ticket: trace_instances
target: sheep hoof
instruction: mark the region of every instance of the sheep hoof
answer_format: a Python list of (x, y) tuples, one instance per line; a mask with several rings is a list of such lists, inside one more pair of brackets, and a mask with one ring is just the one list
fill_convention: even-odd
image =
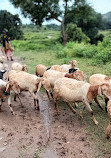
[(76, 112), (75, 111), (71, 111), (74, 113), (72, 114), (76, 114)]
[(110, 138), (111, 137), (107, 135), (106, 139), (107, 138), (108, 141)]
[(95, 121), (95, 125), (98, 125), (98, 121)]
[(11, 111), (12, 115), (15, 115), (15, 112), (13, 111)]
[(40, 110), (38, 105), (36, 108), (35, 106), (35, 110)]

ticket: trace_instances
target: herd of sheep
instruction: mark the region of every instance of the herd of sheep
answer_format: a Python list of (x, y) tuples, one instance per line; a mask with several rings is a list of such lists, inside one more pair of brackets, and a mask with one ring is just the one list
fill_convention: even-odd
[[(100, 104), (97, 97), (98, 95), (101, 96), (103, 95), (105, 99), (106, 107), (107, 112), (110, 119), (110, 122), (105, 132), (108, 139), (110, 137), (111, 123), (111, 78), (105, 75), (101, 74), (94, 74), (89, 78), (89, 82), (86, 82), (84, 73), (78, 68), (77, 67), (77, 62), (76, 60), (72, 60), (69, 64), (58, 65), (54, 65), (49, 68), (41, 64), (37, 65), (36, 67), (35, 74), (30, 74), (27, 72), (28, 70), (26, 65), (23, 65), (17, 62), (12, 63), (11, 69), (10, 72), (7, 64), (5, 64), (5, 60), (6, 60), (4, 56), (1, 56), (0, 59), (0, 111), (1, 109), (2, 103), (4, 98), (8, 98), (8, 104), (13, 115), (15, 114), (11, 105), (12, 99), (16, 100), (17, 95), (19, 99), (21, 104), (22, 104), (22, 102), (20, 96), (21, 91), (29, 91), (30, 95), (33, 97), (34, 101), (34, 105), (35, 109), (39, 109), (39, 101), (37, 96), (36, 93), (38, 93), (42, 85), (45, 89), (49, 100), (53, 99), (54, 101), (56, 112), (59, 113), (58, 105), (58, 101), (61, 99), (66, 103), (73, 113), (76, 113), (74, 106), (78, 106), (78, 103), (81, 102), (83, 103), (83, 109), (81, 115), (82, 116), (85, 106), (90, 113), (92, 117), (93, 122), (97, 125), (98, 123), (95, 117), (91, 108), (90, 103), (91, 103), (93, 99), (101, 109), (103, 109)], [(3, 81), (3, 75), (6, 71), (7, 75), (7, 81)]]

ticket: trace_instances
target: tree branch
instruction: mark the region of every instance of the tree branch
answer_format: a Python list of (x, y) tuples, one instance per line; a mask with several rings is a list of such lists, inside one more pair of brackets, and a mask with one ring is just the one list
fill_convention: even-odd
[(51, 11), (49, 11), (52, 17), (58, 21), (58, 22), (62, 23), (63, 22), (59, 19), (58, 19), (56, 15), (53, 15), (55, 14)]

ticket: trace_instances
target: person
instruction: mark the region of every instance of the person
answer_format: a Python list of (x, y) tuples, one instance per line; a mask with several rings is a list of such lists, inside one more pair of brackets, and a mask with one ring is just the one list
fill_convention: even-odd
[(13, 61), (12, 54), (13, 49), (10, 43), (9, 44), (10, 38), (7, 37), (9, 36), (7, 36), (5, 31), (3, 31), (2, 34), (1, 38), (2, 48), (1, 49), (4, 54), (5, 52), (5, 54), (7, 58), (7, 60), (9, 60)]
[(10, 36), (8, 39), (8, 44), (9, 44), (8, 48), (6, 52), (7, 59), (13, 61), (12, 54), (13, 50), (12, 46), (10, 42)]
[(8, 44), (8, 37), (5, 32), (4, 30), (2, 33), (1, 39), (2, 47), (2, 49), (1, 47), (2, 52), (6, 54), (6, 49), (7, 51), (6, 45), (6, 41)]

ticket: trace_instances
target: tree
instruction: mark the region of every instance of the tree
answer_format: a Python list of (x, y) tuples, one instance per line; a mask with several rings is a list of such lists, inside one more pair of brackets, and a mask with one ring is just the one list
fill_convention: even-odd
[[(25, 15), (23, 16), (27, 16), (30, 17), (33, 22), (40, 25), (42, 24), (44, 20), (48, 20), (53, 19), (58, 20), (56, 21), (60, 22), (61, 26), (61, 31), (64, 45), (66, 44), (67, 40), (67, 35), (65, 29), (64, 20), (65, 22), (65, 17), (67, 16), (67, 12), (70, 4), (72, 4), (75, 2), (72, 0), (32, 0), (34, 1), (30, 0), (10, 0), (15, 7), (20, 7), (22, 12)], [(75, 1), (77, 4), (80, 3), (85, 3), (86, 0), (75, 0)], [(61, 2), (63, 3), (63, 7), (59, 7), (61, 6)]]
[[(102, 41), (102, 38), (99, 38), (98, 31), (99, 29), (103, 29), (105, 25), (101, 14), (95, 12), (95, 10), (88, 4), (86, 2), (82, 3), (76, 3), (75, 1), (74, 6), (73, 4), (69, 10), (68, 9), (67, 15), (65, 19), (65, 25), (70, 24), (68, 23), (73, 23), (75, 24), (82, 29), (82, 30), (90, 39), (90, 41), (93, 45), (93, 43), (97, 43), (97, 39), (101, 39)], [(101, 37), (103, 36), (101, 35), (100, 35)]]
[(12, 15), (12, 14), (4, 10), (1, 10), (0, 13), (0, 33), (1, 35), (2, 31), (6, 31), (9, 37), (11, 37), (11, 39), (18, 39), (22, 38), (23, 34), (21, 30), (22, 23), (21, 22), (17, 14), (16, 15)]

